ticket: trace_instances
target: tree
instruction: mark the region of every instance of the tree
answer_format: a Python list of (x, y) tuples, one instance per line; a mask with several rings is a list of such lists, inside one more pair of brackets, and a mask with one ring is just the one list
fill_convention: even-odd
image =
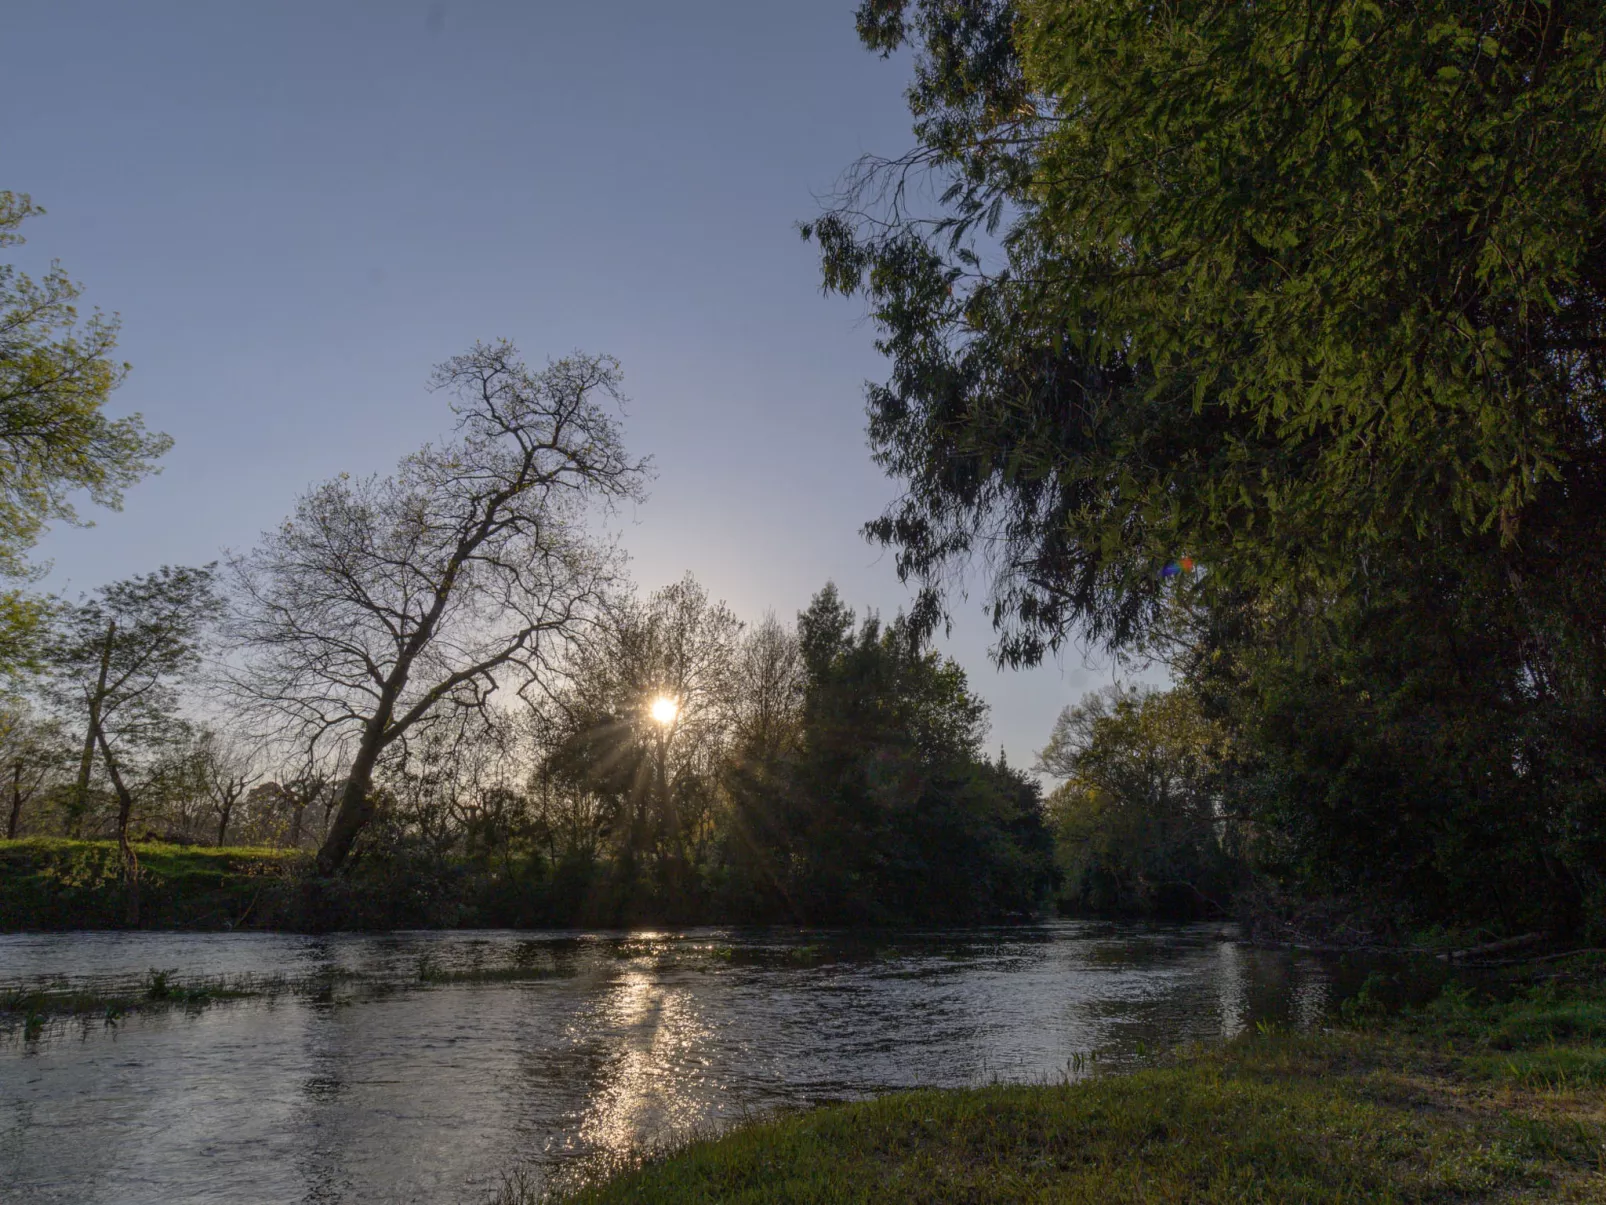
[[(110, 394), (122, 381), (129, 366), (113, 362), (118, 323), (97, 313), (81, 324), (74, 304), (81, 290), (56, 263), (37, 282), (8, 264), (0, 264), (0, 575), (24, 579), (32, 574), (26, 555), (50, 521), (79, 522), (71, 495), (84, 490), (94, 504), (119, 509), (123, 490), (147, 474), (172, 441), (166, 436), (147, 432), (138, 414), (114, 420), (103, 413)], [(26, 656), (26, 638), (45, 619), (38, 605), (13, 590), (0, 597), (0, 665), (15, 665)], [(43, 212), (25, 195), (0, 190), (0, 249), (24, 241), (18, 231), (24, 221)]]
[[(820, 239), (827, 286), (869, 298), (893, 371), (869, 396), (871, 444), (905, 494), (869, 531), (898, 550), (900, 571), (927, 587), (919, 615), (933, 620), (945, 578), (972, 555), (989, 555), (1002, 659), (1029, 663), (1076, 631), (1118, 648), (1138, 641), (1164, 608), (1162, 565), (1189, 554), (1210, 569), (1189, 586), (1207, 595), (1308, 584), (1314, 594), (1366, 589), (1367, 566), (1397, 551), (1452, 546), (1530, 581), (1599, 547), (1606, 486), (1601, 355), (1606, 351), (1606, 148), (1595, 135), (1606, 109), (1598, 65), (1606, 19), (1599, 7), (1440, 0), (1383, 8), (1356, 0), (1265, 6), (1136, 7), (1117, 0), (865, 0), (860, 35), (884, 54), (911, 43), (920, 52), (910, 96), (919, 147), (900, 161), (862, 164), (839, 205), (805, 230)], [(935, 175), (936, 212), (915, 212), (910, 176)]]
[(771, 904), (783, 915), (814, 922), (885, 923), (915, 919), (971, 921), (1034, 912), (1052, 877), (1050, 855), (1037, 786), (1006, 766), (982, 757), (987, 707), (971, 694), (962, 668), (925, 646), (921, 631), (901, 617), (884, 626), (873, 614), (858, 625), (833, 585), (827, 585), (798, 617), (798, 645), (806, 676), (796, 748), (764, 784), (774, 793), (742, 802), (744, 829), (757, 846), (749, 878), (780, 897)]
[(794, 741), (805, 690), (803, 665), (797, 636), (782, 626), (771, 611), (745, 635), (737, 655), (735, 705), (735, 733), (744, 754), (762, 760), (776, 756)]
[(86, 806), (96, 752), (117, 799), (116, 831), (124, 862), (131, 924), (139, 922), (138, 862), (129, 839), (129, 826), (135, 804), (132, 776), (142, 760), (169, 747), (189, 730), (179, 713), (179, 687), (185, 676), (198, 668), (207, 631), (221, 613), (214, 565), (196, 568), (168, 567), (102, 587), (84, 601), (63, 611), (48, 648), (52, 695), (60, 708), (78, 719), (85, 729), (78, 774), (68, 812), (68, 833), (77, 834)]
[(1204, 716), (1195, 699), (1184, 690), (1162, 691), (1116, 686), (1092, 693), (1060, 714), (1036, 769), (1064, 781), (1047, 799), (1067, 901), (1073, 909), (1189, 915), (1222, 911), (1229, 901), (1234, 869), (1229, 851), (1228, 816), (1221, 805), (1219, 770), (1225, 755), (1225, 734)]
[[(1606, 599), (1579, 570), (1606, 538), (1606, 224), (1602, 8), (1501, 0), (1140, 6), (1114, 0), (866, 0), (859, 32), (874, 50), (915, 49), (916, 150), (897, 160), (861, 163), (837, 205), (804, 231), (819, 239), (827, 286), (869, 299), (891, 373), (869, 392), (871, 446), (904, 490), (867, 533), (897, 550), (899, 571), (922, 587), (916, 618), (940, 622), (943, 590), (971, 559), (986, 559), (1000, 661), (1024, 665), (1073, 637), (1137, 658), (1180, 639), (1188, 684), (1241, 748), (1271, 866), (1307, 888), (1389, 896), (1392, 911), (1483, 919), (1497, 883), (1508, 899), (1498, 923), (1578, 926), (1585, 898), (1606, 898), (1590, 864), (1599, 847), (1601, 699), (1606, 698)], [(1399, 859), (1369, 838), (1408, 814)], [(1524, 834), (1522, 869), (1498, 869), (1514, 830)]]
[(231, 820), (235, 818), (236, 808), (264, 775), (255, 766), (256, 759), (254, 751), (216, 729), (207, 728), (198, 735), (191, 755), (206, 796), (218, 821), (214, 844), (224, 846)]
[(0, 771), (3, 775), (8, 808), (6, 830), (6, 839), (15, 839), (19, 834), (24, 809), (36, 800), (41, 793), (63, 779), (72, 757), (65, 736), (58, 723), (38, 717), (21, 706), (0, 711)]
[(719, 779), (732, 728), (737, 687), (736, 662), (743, 625), (723, 602), (711, 601), (705, 589), (690, 576), (655, 592), (644, 602), (621, 602), (575, 662), (566, 689), (553, 695), (538, 724), (547, 754), (544, 772), (578, 795), (603, 795), (620, 821), (624, 879), (634, 878), (637, 858), (654, 859), (663, 898), (680, 903), (690, 887), (689, 869), (700, 860), (713, 830)]
[(373, 775), (386, 751), (448, 710), (481, 710), (501, 684), (520, 691), (557, 666), (583, 630), (595, 624), (618, 572), (616, 558), (588, 535), (588, 504), (641, 497), (647, 462), (628, 457), (604, 400), (620, 401), (618, 365), (605, 357), (573, 356), (532, 373), (509, 343), (477, 346), (437, 367), (431, 386), (451, 392), (458, 438), (408, 456), (393, 477), (330, 481), (303, 496), (290, 520), (230, 565), (238, 607), (230, 635), (243, 664), (233, 683), (245, 705), (320, 757), (338, 755), (345, 765), (339, 805), (317, 860), (322, 874), (336, 872), (374, 813)]

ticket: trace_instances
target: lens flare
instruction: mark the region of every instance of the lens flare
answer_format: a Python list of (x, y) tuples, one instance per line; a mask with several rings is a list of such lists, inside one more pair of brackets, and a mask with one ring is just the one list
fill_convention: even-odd
[(673, 698), (666, 696), (659, 696), (650, 704), (650, 715), (655, 722), (666, 726), (674, 722), (679, 709), (677, 702)]

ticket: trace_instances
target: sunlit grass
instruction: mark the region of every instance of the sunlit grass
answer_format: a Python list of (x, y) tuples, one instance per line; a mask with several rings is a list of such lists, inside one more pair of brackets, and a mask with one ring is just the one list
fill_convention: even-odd
[[(202, 865), (218, 861), (252, 861), (293, 862), (307, 856), (303, 851), (267, 846), (219, 846), (181, 845), (172, 843), (135, 841), (132, 845), (142, 862), (150, 859), (175, 865)], [(13, 839), (0, 839), (0, 857), (13, 852), (64, 853), (82, 850), (101, 850), (114, 854), (119, 848), (116, 840), (85, 840), (68, 838), (35, 836)]]

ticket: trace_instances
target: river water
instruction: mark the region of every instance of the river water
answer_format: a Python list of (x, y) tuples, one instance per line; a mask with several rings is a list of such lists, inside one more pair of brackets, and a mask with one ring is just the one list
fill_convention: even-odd
[(1091, 1068), (1119, 1068), (1181, 1041), (1220, 1039), (1262, 1019), (1305, 1027), (1321, 1020), (1333, 985), (1319, 961), (1240, 945), (1218, 926), (1154, 927), (1068, 922), (1023, 928), (844, 936), (794, 931), (693, 930), (670, 933), (419, 932), (353, 935), (79, 933), (0, 935), (0, 990), (46, 982), (107, 989), (134, 988), (159, 968), (181, 983), (223, 977), (280, 977), (296, 989), (251, 999), (52, 1024), (31, 1040), (16, 1027), (0, 1037), (0, 1201), (21, 1203), (338, 1202), (486, 1202), (506, 1174), (569, 1175), (663, 1138), (716, 1127), (767, 1111), (912, 1087), (1073, 1078)]

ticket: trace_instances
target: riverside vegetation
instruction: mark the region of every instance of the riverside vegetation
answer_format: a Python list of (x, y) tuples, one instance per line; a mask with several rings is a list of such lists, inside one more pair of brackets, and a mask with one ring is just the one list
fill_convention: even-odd
[[(913, 149), (851, 171), (836, 202), (801, 230), (820, 250), (825, 287), (865, 301), (890, 370), (869, 392), (869, 442), (897, 497), (866, 529), (917, 592), (906, 616), (855, 615), (829, 585), (791, 623), (740, 620), (689, 578), (642, 597), (602, 529), (611, 505), (641, 499), (650, 466), (623, 443), (619, 365), (584, 353), (532, 369), (509, 343), (479, 344), (436, 369), (455, 432), (377, 477), (341, 476), (305, 491), (282, 524), (221, 566), (162, 567), (66, 601), (30, 595), (28, 552), (49, 521), (72, 521), (75, 490), (113, 507), (168, 443), (102, 408), (119, 380), (114, 323), (77, 321), (69, 279), (0, 272), (0, 571), (23, 583), (0, 598), (0, 664), (11, 681), (0, 737), (8, 820), (1, 925), (619, 924), (720, 919), (851, 925), (1020, 918), (1044, 911), (1243, 917), (1261, 936), (1352, 949), (1547, 937), (1558, 951), (1606, 942), (1606, 597), (1591, 569), (1606, 541), (1606, 6), (1557, 0), (1302, 0), (1278, 6), (1076, 0), (862, 0), (857, 29), (868, 49), (912, 64)], [(1599, 995), (1583, 987), (1484, 1005), (1458, 998), (1367, 1032), (1253, 1036), (1122, 1080), (898, 1098), (775, 1122), (652, 1163), (591, 1191), (593, 1200), (921, 1194), (1305, 1199), (1600, 1198)], [(985, 707), (931, 642), (970, 568), (984, 568), (1000, 664), (1027, 665), (1079, 641), (1130, 670), (1167, 670), (1167, 689), (1112, 688), (1065, 710), (1040, 757), (1054, 790), (986, 751)], [(0, 247), (38, 211), (26, 196), (0, 192)]]
[[(805, 235), (819, 248), (825, 286), (866, 301), (890, 374), (868, 392), (871, 451), (898, 486), (896, 503), (865, 528), (916, 591), (907, 615), (855, 614), (828, 583), (795, 620), (737, 616), (689, 577), (642, 596), (606, 532), (611, 507), (640, 500), (652, 466), (625, 446), (620, 365), (590, 353), (531, 367), (508, 342), (478, 344), (435, 369), (453, 432), (372, 478), (343, 474), (303, 492), (284, 522), (220, 565), (166, 566), (63, 600), (12, 590), (0, 602), (0, 663), (10, 685), (0, 725), (8, 836), (116, 841), (122, 924), (614, 924), (753, 920), (845, 925), (1002, 920), (1046, 912), (1246, 918), (1258, 933), (1330, 946), (1391, 946), (1549, 934), (1566, 944), (1606, 940), (1606, 599), (1586, 567), (1606, 539), (1606, 231), (1602, 9), (1529, 0), (1420, 0), (1387, 12), (1363, 0), (1313, 0), (1279, 8), (1134, 8), (1117, 0), (863, 0), (857, 28), (870, 50), (912, 55), (913, 149), (859, 164)], [(79, 489), (112, 506), (168, 443), (102, 411), (119, 379), (113, 322), (77, 322), (74, 285), (57, 269), (40, 281), (0, 270), (0, 426), (19, 433), (0, 449), (0, 570), (26, 579), (30, 546)], [(974, 564), (986, 570), (998, 662), (1023, 666), (1078, 641), (1130, 671), (1165, 669), (1168, 688), (1114, 687), (1074, 703), (1052, 724), (1034, 776), (987, 752), (986, 708), (934, 644), (954, 583)], [(110, 884), (80, 890), (73, 865), (105, 867), (101, 851), (24, 846), (1, 926), (72, 923), (72, 899), (109, 924)], [(145, 867), (140, 841), (302, 850), (292, 894), (233, 882), (288, 863), (236, 856), (208, 902), (174, 855)], [(0, 246), (38, 212), (26, 195), (2, 193)]]

